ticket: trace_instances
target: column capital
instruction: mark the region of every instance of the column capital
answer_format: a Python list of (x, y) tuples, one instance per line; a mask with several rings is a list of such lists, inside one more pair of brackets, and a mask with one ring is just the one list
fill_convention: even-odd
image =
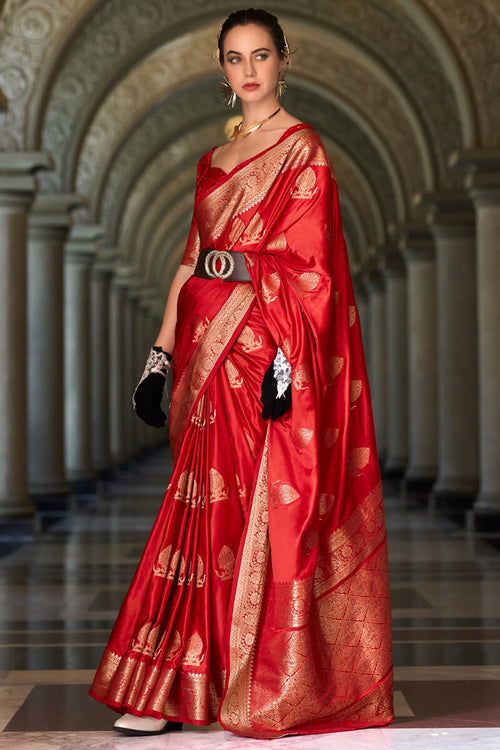
[(471, 237), (475, 235), (475, 211), (473, 202), (467, 191), (458, 189), (439, 192), (431, 192), (421, 195), (421, 205), (428, 207), (427, 220), (434, 237), (453, 237), (462, 238), (466, 236)]
[(18, 176), (25, 174), (36, 174), (36, 172), (43, 170), (50, 170), (54, 169), (55, 164), (51, 155), (46, 152), (28, 151), (21, 151), (17, 152), (0, 152), (0, 174)]
[(86, 266), (90, 266), (94, 261), (96, 253), (96, 245), (99, 239), (102, 239), (105, 235), (104, 229), (98, 225), (87, 225), (81, 224), (73, 226), (71, 233), (65, 245), (65, 257), (67, 262), (74, 263)]
[(111, 278), (116, 269), (116, 264), (120, 256), (119, 249), (114, 247), (100, 247), (97, 252), (97, 254), (93, 268), (93, 273), (105, 276)]
[(473, 149), (457, 150), (452, 153), (449, 158), (449, 166), (465, 175), (465, 187), (471, 190), (477, 188), (492, 189), (500, 189), (500, 149), (489, 149)]
[(433, 236), (428, 227), (420, 225), (407, 224), (401, 226), (398, 231), (399, 239), (398, 246), (407, 261), (422, 261), (435, 259), (435, 248)]
[(71, 227), (71, 223), (70, 212), (84, 205), (86, 200), (75, 194), (50, 194), (38, 193), (32, 207), (29, 218), (29, 226), (56, 226)]

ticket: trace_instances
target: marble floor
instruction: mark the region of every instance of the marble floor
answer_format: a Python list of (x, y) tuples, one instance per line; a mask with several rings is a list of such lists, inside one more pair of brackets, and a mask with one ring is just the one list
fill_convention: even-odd
[[(168, 481), (170, 467), (168, 451), (162, 449), (136, 465), (116, 480), (100, 487), (97, 497), (76, 501), (69, 517), (53, 520), (36, 534), (28, 523), (0, 528), (0, 748), (41, 750), (82, 748), (86, 750), (179, 748), (185, 750), (262, 747), (262, 741), (237, 738), (215, 725), (209, 728), (185, 727), (181, 733), (145, 738), (123, 738), (110, 728), (116, 715), (88, 697), (87, 690)], [(492, 533), (470, 534), (457, 524), (401, 499), (389, 489), (386, 495), (393, 605), (396, 721), (390, 727), (308, 737), (292, 737), (272, 741), (272, 750), (324, 750), (432, 748), (500, 748), (500, 539)]]

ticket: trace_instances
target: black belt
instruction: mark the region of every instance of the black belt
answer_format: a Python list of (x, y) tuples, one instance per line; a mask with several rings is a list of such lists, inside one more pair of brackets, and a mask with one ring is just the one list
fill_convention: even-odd
[(242, 252), (220, 251), (211, 248), (207, 248), (200, 251), (198, 258), (197, 264), (194, 271), (194, 275), (205, 279), (212, 279), (216, 278), (228, 281), (241, 282), (251, 281), (246, 264), (244, 256)]

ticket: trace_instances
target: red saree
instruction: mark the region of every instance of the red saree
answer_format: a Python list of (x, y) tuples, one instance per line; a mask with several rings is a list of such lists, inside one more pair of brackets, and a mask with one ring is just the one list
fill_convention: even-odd
[[(194, 265), (201, 246), (244, 252), (252, 282), (240, 283), (191, 277), (180, 291), (174, 353), (170, 434), (175, 469), (161, 508), (91, 687), (91, 696), (117, 710), (198, 724), (219, 720), (223, 727), (238, 734), (260, 738), (337, 731), (386, 724), (392, 720), (391, 630), (383, 501), (359, 322), (353, 296), (333, 171), (317, 133), (304, 123), (288, 129), (274, 145), (227, 173), (209, 166), (211, 151), (199, 161), (194, 215), (183, 263)], [(260, 385), (279, 345), (292, 366), (292, 410), (275, 422), (261, 420)]]

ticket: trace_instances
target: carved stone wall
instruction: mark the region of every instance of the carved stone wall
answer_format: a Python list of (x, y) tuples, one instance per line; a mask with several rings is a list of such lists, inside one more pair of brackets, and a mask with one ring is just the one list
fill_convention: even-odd
[(474, 100), (478, 121), (478, 137), (476, 145), (496, 148), (500, 148), (500, 3), (496, 0), (421, 0), (422, 4), (432, 12), (439, 21), (455, 45), (455, 51), (465, 69), (471, 83), (470, 90)]
[(34, 90), (39, 82), (37, 78), (43, 65), (48, 63), (48, 59), (57, 47), (63, 43), (65, 36), (73, 26), (83, 6), (87, 4), (85, 0), (7, 0), (0, 16), (0, 85), (8, 100), (8, 111), (0, 114), (0, 150), (15, 151), (28, 147), (34, 148), (36, 144), (29, 144), (27, 136), (29, 107)]

